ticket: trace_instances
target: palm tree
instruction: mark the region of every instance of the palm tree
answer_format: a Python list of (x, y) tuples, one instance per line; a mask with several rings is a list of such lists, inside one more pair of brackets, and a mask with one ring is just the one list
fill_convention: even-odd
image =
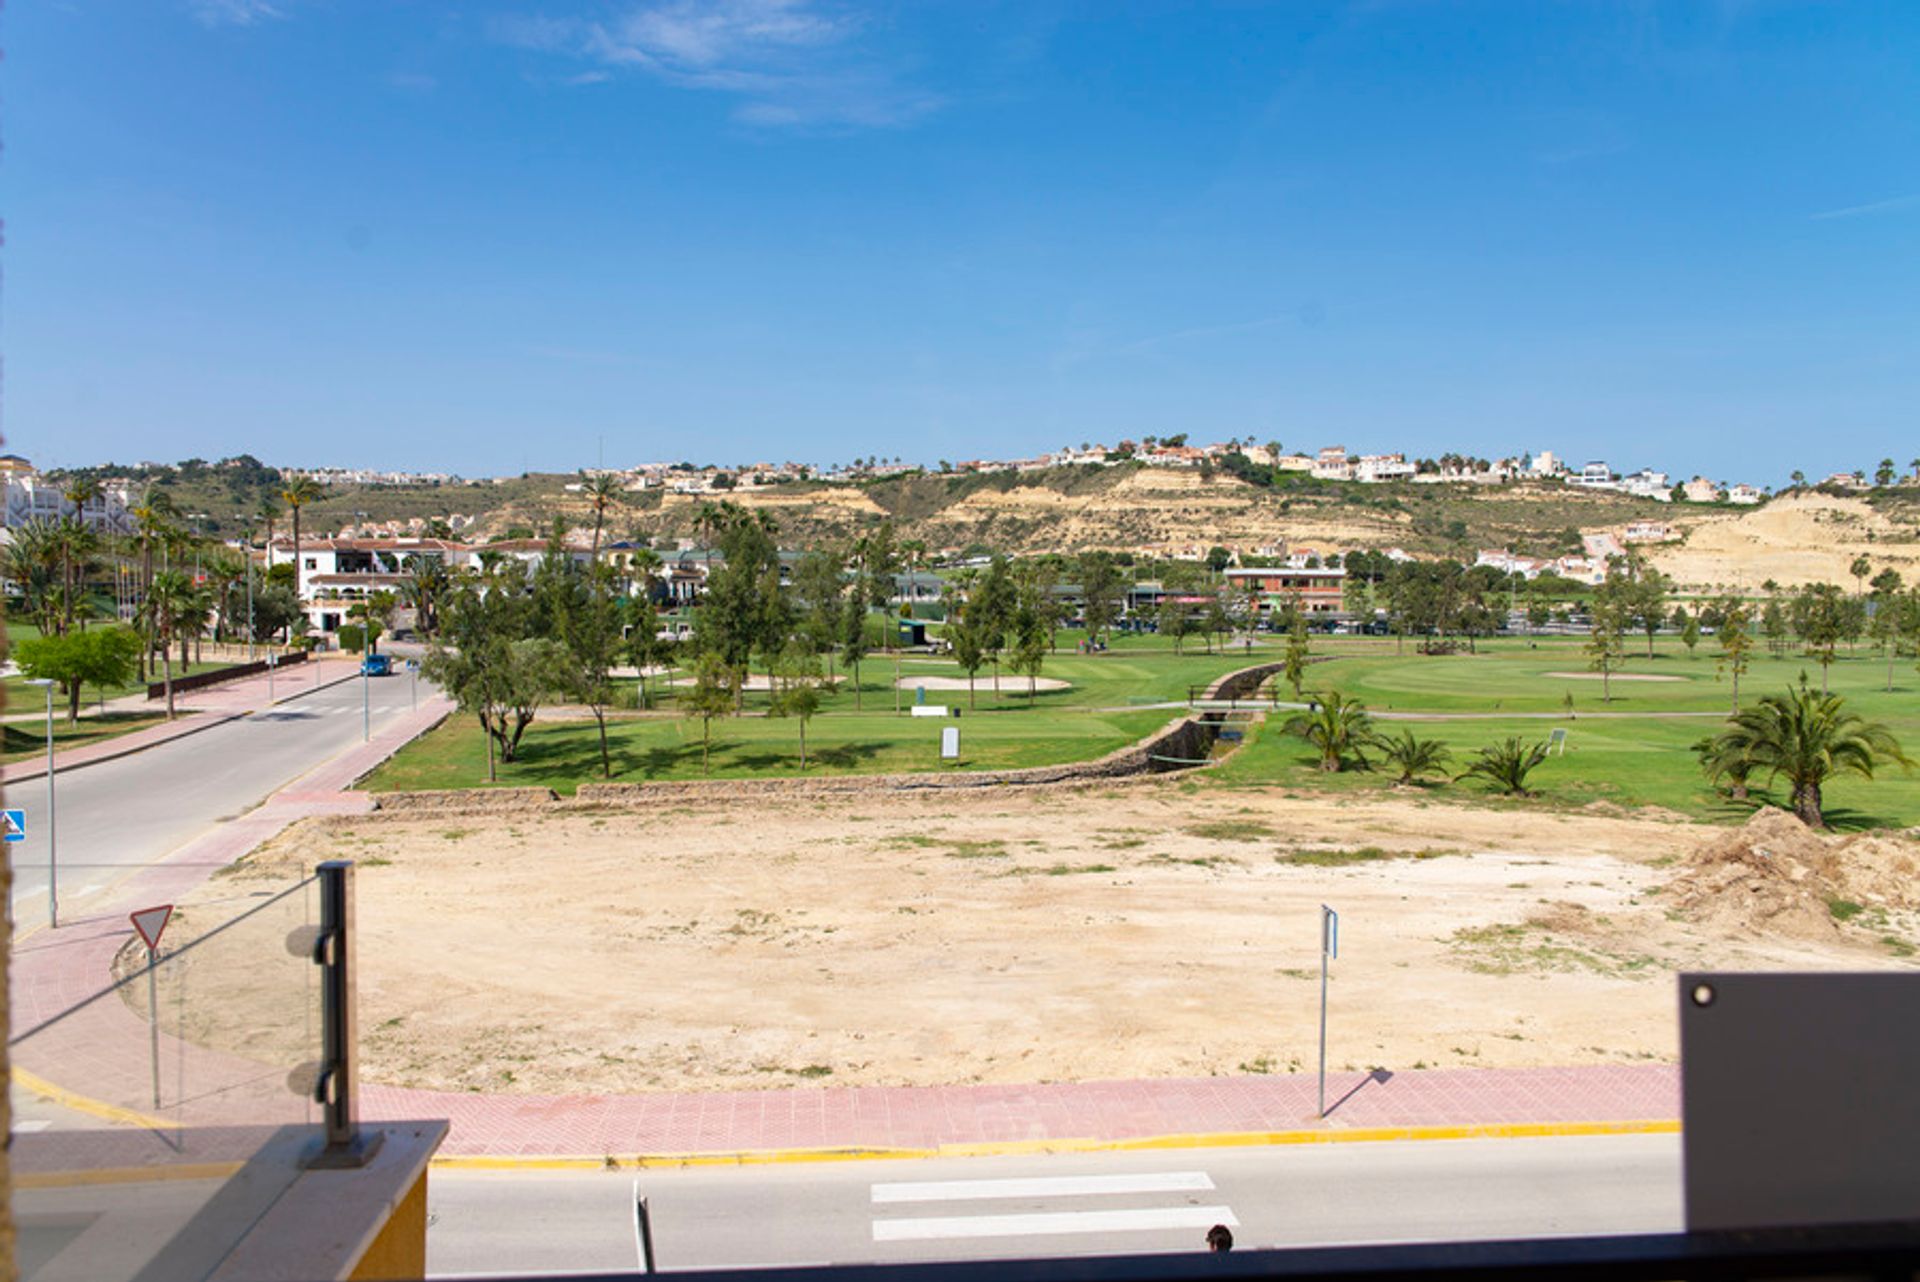
[(77, 587), (75, 579), (75, 560), (82, 555), (90, 555), (97, 543), (94, 534), (85, 524), (84, 505), (97, 499), (103, 490), (100, 481), (82, 477), (69, 480), (62, 490), (62, 499), (73, 507), (71, 515), (63, 515), (62, 523), (66, 544), (63, 569), (64, 607), (64, 631), (71, 629)]
[(1525, 784), (1530, 772), (1546, 760), (1549, 748), (1546, 742), (1527, 743), (1515, 735), (1500, 743), (1479, 749), (1473, 762), (1456, 779), (1464, 779), (1474, 776), (1484, 778), (1506, 795), (1523, 797), (1531, 795)]
[(580, 473), (584, 493), (594, 513), (594, 520), (591, 563), (597, 564), (603, 525), (606, 509), (623, 499), (623, 488), (619, 477), (612, 473), (600, 472), (589, 476), (584, 470)]
[(6, 575), (23, 595), (24, 613), (35, 622), (43, 634), (51, 635), (57, 630), (59, 601), (54, 582), (63, 562), (63, 548), (58, 524), (37, 518), (11, 531), (11, 539), (6, 548)]
[(423, 638), (430, 638), (437, 631), (438, 607), (449, 586), (449, 577), (445, 564), (439, 557), (410, 554), (401, 563), (410, 576), (400, 587), (401, 599), (415, 612), (415, 626)]
[(1877, 766), (1891, 762), (1909, 770), (1913, 764), (1885, 724), (1867, 721), (1844, 708), (1845, 699), (1838, 695), (1791, 687), (1785, 695), (1764, 696), (1756, 705), (1730, 719), (1729, 727), (1711, 738), (1699, 754), (1710, 780), (1725, 777), (1741, 782), (1764, 771), (1770, 780), (1783, 777), (1790, 787), (1793, 813), (1812, 828), (1825, 828), (1822, 789), (1829, 778), (1847, 772), (1871, 779)]
[(275, 529), (282, 510), (275, 496), (269, 493), (262, 493), (253, 517), (264, 526), (267, 554), (270, 558)]
[(1370, 746), (1380, 753), (1384, 760), (1399, 769), (1400, 773), (1396, 782), (1403, 785), (1416, 784), (1422, 774), (1442, 771), (1451, 754), (1445, 744), (1435, 739), (1420, 739), (1409, 729), (1402, 729), (1397, 736), (1377, 735), (1370, 740)]
[(165, 570), (155, 574), (141, 608), (143, 621), (158, 644), (163, 666), (167, 716), (170, 720), (176, 717), (172, 679), (171, 641), (191, 627), (196, 616), (204, 619), (204, 602), (187, 575), (179, 571)]
[(1284, 724), (1284, 732), (1299, 735), (1320, 751), (1319, 769), (1325, 772), (1340, 772), (1350, 757), (1363, 767), (1366, 763), (1360, 748), (1371, 740), (1371, 720), (1361, 702), (1332, 692), (1311, 702), (1309, 711), (1297, 713)]
[(318, 483), (308, 476), (298, 476), (286, 480), (279, 496), (288, 509), (291, 517), (295, 574), (294, 592), (296, 604), (303, 600), (301, 574), (303, 563), (301, 544), (301, 509), (307, 504), (318, 501), (323, 495)]
[[(153, 550), (157, 544), (163, 544), (171, 528), (171, 520), (178, 512), (170, 496), (163, 490), (150, 486), (144, 493), (140, 504), (134, 508), (133, 513), (141, 557), (141, 601), (150, 593), (155, 574)], [(152, 669), (152, 651), (156, 640), (149, 626), (142, 655), (142, 678), (150, 677)]]

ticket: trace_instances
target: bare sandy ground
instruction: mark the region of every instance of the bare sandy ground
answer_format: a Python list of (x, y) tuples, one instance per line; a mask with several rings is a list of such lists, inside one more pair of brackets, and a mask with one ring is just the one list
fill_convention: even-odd
[[(922, 688), (941, 691), (964, 691), (969, 689), (969, 681), (963, 677), (923, 676), (903, 676), (895, 683), (902, 689)], [(1032, 688), (1040, 690), (1057, 690), (1070, 688), (1071, 683), (1057, 678), (1036, 677), (1031, 679)], [(1021, 675), (1002, 678), (1023, 690), (1029, 687), (1029, 678)], [(978, 685), (990, 685), (990, 679), (978, 679)]]
[[(286, 876), (329, 856), (357, 858), (364, 1069), (374, 1080), (446, 1089), (593, 1092), (826, 1084), (1011, 1082), (1305, 1070), (1314, 1062), (1320, 903), (1342, 912), (1342, 956), (1333, 966), (1330, 1064), (1353, 1067), (1490, 1066), (1669, 1060), (1676, 1054), (1671, 973), (1680, 966), (1854, 968), (1902, 964), (1864, 933), (1802, 939), (1677, 920), (1661, 895), (1678, 859), (1720, 831), (1658, 817), (1467, 808), (1408, 795), (1366, 802), (1158, 781), (1085, 789), (926, 796), (909, 794), (480, 819), (309, 820), (206, 889), (186, 928), (221, 920), (251, 880)], [(249, 1032), (197, 1027), (201, 1041), (256, 1048), (268, 1011), (251, 1011)], [(202, 975), (199, 1010), (242, 1009), (245, 996), (211, 994)]]
[(1684, 542), (1651, 549), (1652, 563), (1684, 587), (1753, 591), (1770, 579), (1785, 587), (1820, 581), (1851, 585), (1849, 567), (1856, 556), (1867, 555), (1877, 570), (1891, 566), (1910, 579), (1920, 570), (1920, 545), (1915, 544), (1913, 527), (1890, 518), (1862, 499), (1808, 493), (1775, 499), (1761, 507), (1736, 514), (1716, 514), (1690, 522)]

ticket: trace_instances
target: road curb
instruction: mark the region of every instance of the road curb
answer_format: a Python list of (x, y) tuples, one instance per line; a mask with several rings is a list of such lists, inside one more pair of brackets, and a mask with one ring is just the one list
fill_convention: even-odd
[(798, 1164), (802, 1163), (1169, 1150), (1200, 1148), (1281, 1146), (1377, 1142), (1549, 1138), (1681, 1133), (1677, 1118), (1604, 1121), (1523, 1123), (1473, 1123), (1241, 1132), (1193, 1132), (1115, 1139), (1079, 1138), (951, 1143), (928, 1147), (881, 1147), (807, 1148), (597, 1156), (537, 1155), (438, 1155), (431, 1160), (434, 1169), (462, 1171), (532, 1171), (599, 1170)]
[[(195, 720), (177, 733), (136, 745), (120, 748), (71, 764), (56, 763), (56, 772), (62, 774), (134, 755), (276, 707), (288, 702), (353, 679), (359, 674), (355, 672), (342, 677), (304, 688), (259, 708), (217, 713), (210, 712), (190, 714)], [(1, 787), (45, 778), (46, 770), (43, 762), (30, 767), (32, 773), (0, 779)]]
[(165, 1131), (180, 1129), (179, 1124), (135, 1110), (93, 1099), (61, 1087), (18, 1065), (13, 1065), (8, 1069), (14, 1085), (62, 1107), (107, 1121), (144, 1129)]

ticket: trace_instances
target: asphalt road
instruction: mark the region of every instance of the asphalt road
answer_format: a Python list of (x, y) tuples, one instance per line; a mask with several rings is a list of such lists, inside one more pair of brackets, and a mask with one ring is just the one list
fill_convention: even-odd
[(658, 1266), (665, 1271), (726, 1267), (1199, 1251), (1208, 1225), (1227, 1222), (1241, 1248), (1677, 1231), (1682, 1225), (1679, 1136), (1657, 1136), (1339, 1144), (1021, 1157), (590, 1172), (434, 1172), (430, 1178), (429, 1273), (436, 1277), (637, 1268), (634, 1193), (649, 1197)]
[[(129, 756), (61, 773), (55, 778), (62, 919), (84, 911), (88, 897), (107, 890), (133, 869), (162, 857), (211, 826), (247, 812), (282, 787), (362, 739), (362, 688), (358, 680), (325, 687), (252, 715)], [(12, 910), (17, 931), (45, 925), (48, 887), (47, 784), (36, 778), (7, 789), (7, 805), (26, 809), (27, 839), (11, 847), (14, 871)], [(372, 678), (368, 687), (374, 730), (410, 707), (407, 677)]]

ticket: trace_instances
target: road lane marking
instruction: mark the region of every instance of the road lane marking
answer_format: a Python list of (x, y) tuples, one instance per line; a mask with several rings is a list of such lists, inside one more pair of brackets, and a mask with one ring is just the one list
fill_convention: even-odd
[(886, 1183), (871, 1185), (873, 1204), (884, 1204), (1005, 1198), (1033, 1198), (1214, 1190), (1215, 1186), (1205, 1172), (1171, 1172), (1063, 1177), (1039, 1177)]
[(1115, 1139), (1086, 1136), (1036, 1140), (955, 1142), (919, 1147), (856, 1146), (774, 1149), (664, 1150), (649, 1152), (437, 1155), (430, 1161), (434, 1169), (480, 1171), (667, 1169), (940, 1158), (1185, 1150), (1190, 1149), (1367, 1143), (1679, 1135), (1682, 1129), (1678, 1118), (1590, 1121), (1417, 1124), (1354, 1128), (1326, 1128), (1247, 1132), (1185, 1132)]
[(50, 1120), (42, 1119), (36, 1120), (15, 1120), (12, 1130), (16, 1133), (34, 1133), (46, 1130), (51, 1124)]
[(874, 1242), (918, 1241), (957, 1238), (1035, 1236), (1189, 1229), (1205, 1229), (1219, 1223), (1233, 1228), (1239, 1223), (1228, 1206), (1221, 1205), (1184, 1207), (1033, 1213), (985, 1216), (915, 1218), (874, 1221), (872, 1228)]

